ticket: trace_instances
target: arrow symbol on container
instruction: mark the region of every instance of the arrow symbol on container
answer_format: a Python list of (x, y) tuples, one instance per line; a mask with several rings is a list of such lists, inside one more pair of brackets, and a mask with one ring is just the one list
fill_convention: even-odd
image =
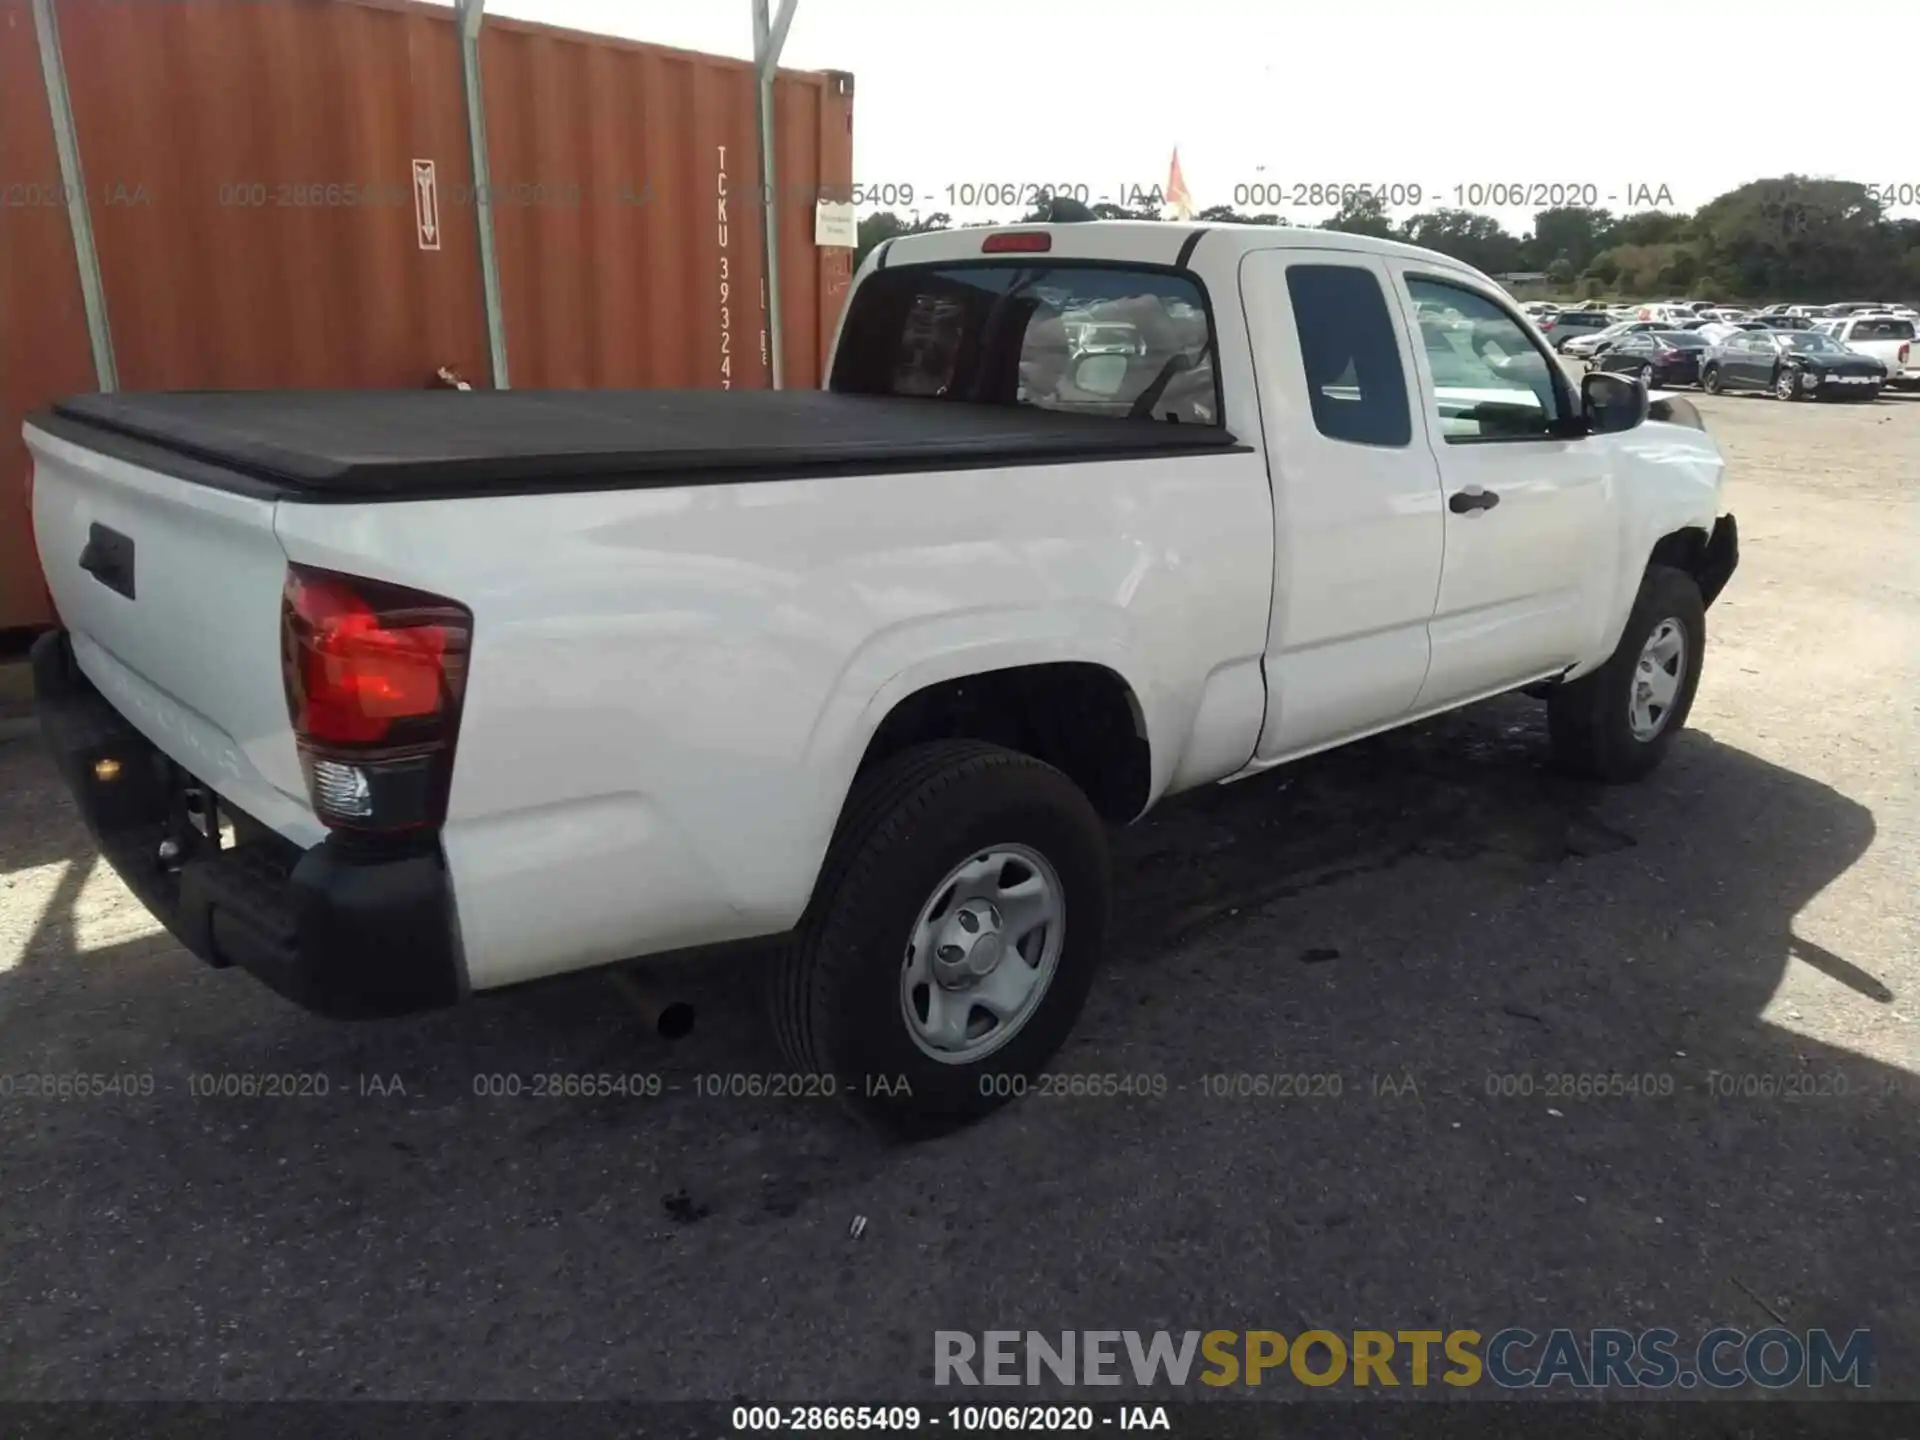
[(437, 193), (434, 166), (432, 160), (414, 160), (413, 177), (416, 194), (416, 214), (419, 243), (422, 249), (438, 250)]

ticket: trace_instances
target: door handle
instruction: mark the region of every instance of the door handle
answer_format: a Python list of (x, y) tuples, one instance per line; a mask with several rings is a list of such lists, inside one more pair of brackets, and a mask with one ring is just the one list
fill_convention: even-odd
[(1469, 486), (1453, 494), (1448, 501), (1449, 510), (1457, 514), (1468, 514), (1476, 511), (1489, 510), (1500, 502), (1497, 493), (1484, 490), (1476, 486)]

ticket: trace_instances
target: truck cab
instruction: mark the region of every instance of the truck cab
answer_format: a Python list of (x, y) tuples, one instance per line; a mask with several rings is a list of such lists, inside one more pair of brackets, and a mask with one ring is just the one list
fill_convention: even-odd
[[(1550, 677), (1576, 677), (1605, 659), (1653, 548), (1667, 536), (1710, 538), (1717, 512), (1722, 457), (1703, 431), (1664, 423), (1613, 434), (1591, 431), (1580, 394), (1509, 298), (1487, 277), (1430, 251), (1370, 237), (1258, 227), (1109, 222), (1002, 231), (965, 230), (898, 238), (877, 249), (860, 271), (840, 344), (857, 352), (830, 384), (862, 372), (880, 341), (859, 326), (882, 290), (910, 309), (935, 306), (943, 286), (1047, 288), (1130, 274), (1133, 289), (1188, 288), (1209, 307), (1216, 333), (1185, 374), (1184, 397), (1217, 387), (1224, 425), (1238, 437), (1261, 437), (1271, 501), (1273, 599), (1263, 647), (1264, 713), (1246, 769), (1263, 768), (1381, 727)], [(1151, 380), (1180, 352), (1160, 346), (1124, 373), (1096, 366), (1116, 387), (1110, 398), (1085, 402), (1073, 375), (1043, 405), (1134, 411)], [(1193, 422), (1163, 395), (1143, 413), (1166, 422)], [(951, 381), (946, 371), (915, 383), (935, 391)]]

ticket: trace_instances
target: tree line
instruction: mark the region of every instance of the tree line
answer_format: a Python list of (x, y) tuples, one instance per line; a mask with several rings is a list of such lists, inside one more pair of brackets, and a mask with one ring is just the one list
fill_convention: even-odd
[[(1890, 219), (1870, 185), (1789, 175), (1754, 181), (1725, 193), (1690, 214), (1653, 209), (1619, 216), (1603, 208), (1568, 207), (1540, 210), (1525, 235), (1513, 235), (1489, 214), (1446, 208), (1424, 211), (1396, 223), (1376, 196), (1358, 195), (1316, 228), (1402, 240), (1454, 257), (1488, 274), (1540, 273), (1556, 292), (1582, 296), (1710, 295), (1714, 298), (1816, 302), (1852, 299), (1913, 300), (1920, 297), (1920, 219)], [(948, 213), (909, 218), (882, 211), (860, 221), (856, 264), (875, 246), (891, 236), (951, 228)], [(1283, 217), (1214, 206), (1197, 213), (1200, 221), (1287, 225)], [(1096, 218), (1162, 220), (1161, 208), (1100, 204), (1090, 207)], [(1035, 210), (1014, 223), (1044, 221), (1044, 211)]]

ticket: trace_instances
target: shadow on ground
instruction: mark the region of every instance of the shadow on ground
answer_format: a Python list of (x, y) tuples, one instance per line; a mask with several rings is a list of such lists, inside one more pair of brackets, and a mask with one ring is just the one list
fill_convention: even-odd
[[(971, 1131), (913, 1149), (884, 1149), (825, 1102), (709, 1097), (699, 1076), (778, 1069), (751, 1007), (751, 963), (687, 974), (702, 1028), (676, 1049), (645, 1040), (604, 981), (588, 976), (413, 1020), (338, 1027), (152, 941), (80, 952), (62, 890), (21, 966), (0, 976), (0, 1069), (151, 1077), (152, 1094), (82, 1100), (0, 1099), (5, 1390), (16, 1397), (898, 1397), (928, 1390), (933, 1329), (1669, 1326), (1693, 1337), (1718, 1324), (1875, 1330), (1880, 1394), (1920, 1395), (1911, 1361), (1920, 1322), (1911, 1285), (1915, 1078), (1762, 1019), (1791, 956), (1821, 970), (1839, 1007), (1886, 1007), (1898, 979), (1795, 937), (1794, 917), (1875, 838), (1868, 811), (1828, 788), (1690, 731), (1654, 781), (1605, 793), (1545, 773), (1539, 707), (1514, 698), (1177, 802), (1119, 839), (1119, 942), (1060, 1070), (1141, 1077), (1141, 1096), (1029, 1099)], [(40, 757), (14, 745), (0, 759), (11, 809), (0, 856), (9, 871), (87, 853)], [(658, 1076), (657, 1098), (483, 1097), (490, 1078), (556, 1072)], [(242, 1099), (194, 1094), (196, 1074), (324, 1076), (324, 1096)], [(1313, 1076), (1307, 1098), (1222, 1098), (1206, 1076)], [(1631, 1076), (1637, 1094), (1552, 1094), (1555, 1075)]]

